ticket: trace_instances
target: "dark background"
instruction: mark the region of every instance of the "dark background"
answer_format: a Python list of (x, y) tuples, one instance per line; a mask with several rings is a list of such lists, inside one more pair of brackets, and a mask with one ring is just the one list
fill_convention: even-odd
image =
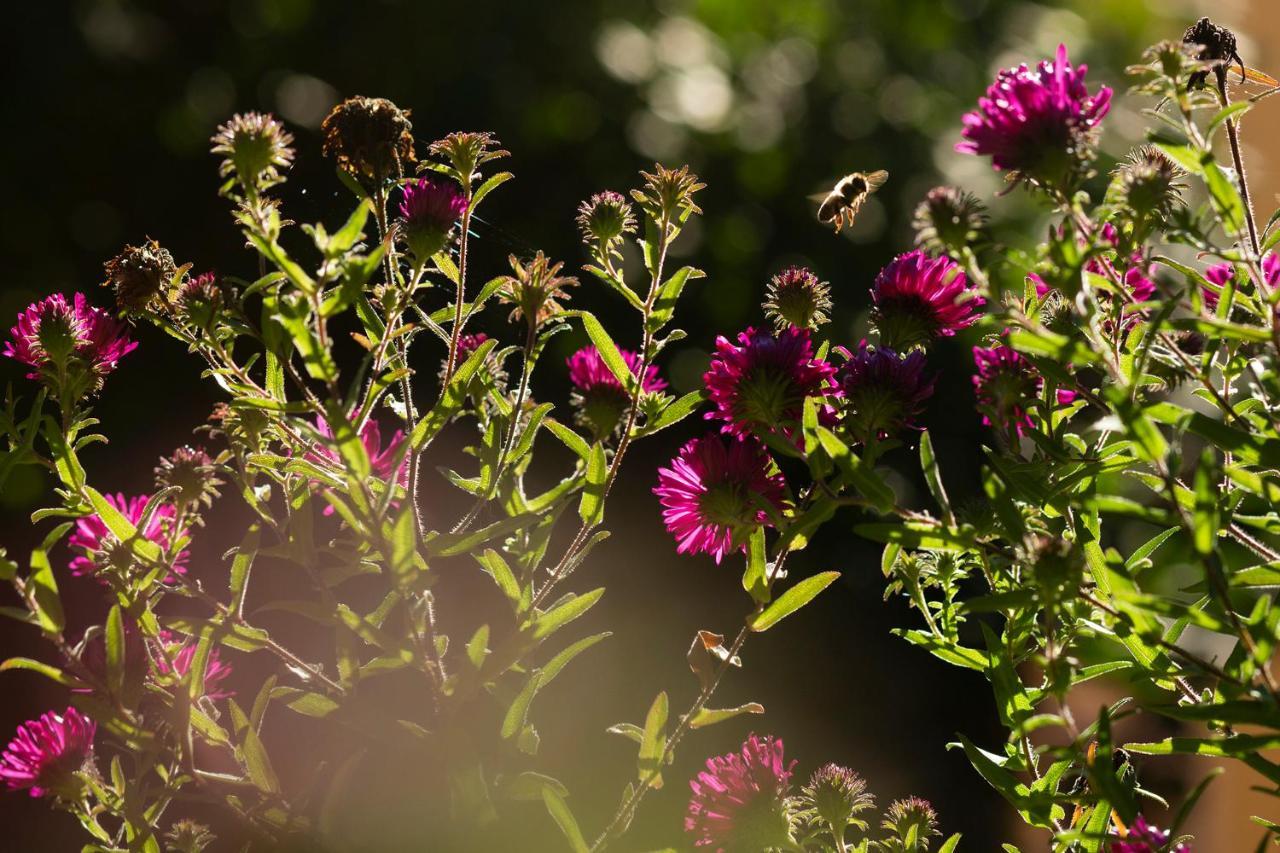
[[(603, 188), (626, 190), (653, 160), (690, 164), (709, 186), (697, 199), (707, 214), (682, 240), (681, 259), (709, 272), (687, 292), (680, 323), (690, 336), (662, 365), (676, 392), (696, 388), (714, 337), (759, 322), (764, 281), (784, 265), (805, 262), (832, 283), (837, 309), (828, 331), (835, 343), (855, 344), (866, 331), (866, 292), (877, 268), (911, 244), (910, 213), (926, 189), (945, 180), (963, 182), (988, 199), (999, 186), (984, 162), (951, 153), (961, 118), (1000, 66), (1049, 56), (1060, 40), (1092, 68), (1090, 79), (1124, 90), (1123, 70), (1151, 40), (1174, 37), (1199, 13), (1190, 4), (1164, 3), (1161, 16), (1132, 0), (1043, 4), (1002, 0), (705, 0), (698, 2), (453, 3), (175, 0), (161, 3), (35, 3), (7, 10), (3, 209), (1, 318), (49, 291), (83, 289), (105, 306), (100, 264), (126, 243), (153, 236), (194, 267), (248, 275), (257, 263), (239, 244), (207, 147), (213, 128), (236, 110), (275, 110), (296, 136), (297, 163), (283, 192), (287, 217), (340, 223), (351, 203), (319, 152), (318, 123), (333, 102), (353, 94), (385, 96), (411, 111), (419, 147), (454, 129), (492, 129), (514, 155), (504, 165), (518, 177), (488, 201), (476, 244), (478, 282), (500, 271), (507, 254), (541, 248), (573, 268), (584, 260), (572, 221), (577, 202)], [(989, 850), (1016, 836), (1006, 808), (959, 755), (943, 748), (958, 730), (994, 749), (1000, 739), (988, 690), (980, 676), (944, 665), (888, 633), (916, 621), (897, 600), (882, 604), (879, 551), (847, 533), (855, 517), (841, 517), (789, 566), (794, 577), (837, 568), (845, 578), (796, 620), (751, 640), (714, 704), (760, 701), (769, 713), (694, 733), (682, 746), (666, 790), (650, 796), (622, 850), (678, 844), (687, 780), (706, 756), (732, 750), (750, 729), (782, 736), (802, 778), (829, 759), (862, 771), (883, 804), (912, 792), (932, 800), (947, 832), (964, 831), (967, 850)], [(675, 714), (696, 692), (683, 655), (696, 628), (732, 635), (746, 608), (736, 566), (677, 556), (649, 492), (655, 471), (699, 426), (686, 425), (636, 448), (608, 511), (613, 535), (573, 581), (579, 591), (606, 584), (609, 593), (580, 632), (608, 627), (616, 636), (587, 654), (533, 707), (547, 770), (565, 781), (588, 836), (604, 824), (632, 771), (634, 746), (603, 731), (618, 720), (640, 721), (655, 692), (668, 689)], [(112, 444), (85, 452), (92, 482), (103, 491), (149, 491), (155, 458), (190, 438), (219, 396), (179, 345), (144, 327), (139, 352), (124, 361), (95, 409)], [(954, 340), (933, 351), (938, 390), (927, 417), (953, 497), (972, 495), (982, 431), (969, 394), (967, 340)], [(845, 238), (816, 226), (807, 197), (850, 170), (889, 169), (891, 180)], [(82, 839), (72, 821), (19, 794), (0, 798), (0, 825), (13, 850), (76, 850)], [(4, 546), (19, 556), (40, 537), (25, 517), (50, 501), (49, 484), (32, 468), (13, 477), (0, 497)], [(4, 675), (0, 733), (66, 698), (31, 674)], [(1029, 245), (1043, 226), (1022, 193), (993, 201), (997, 232), (1009, 245)], [(574, 297), (607, 319), (624, 346), (638, 337), (608, 293), (586, 281)], [(74, 634), (103, 616), (97, 591), (62, 574)], [(1106, 151), (1121, 154), (1140, 130), (1139, 117), (1122, 103), (1107, 121)], [(213, 529), (196, 546), (196, 572), (218, 580), (228, 540)], [(268, 717), (267, 741), (305, 758), (310, 745), (290, 735), (291, 718)], [(538, 399), (565, 401), (564, 373), (551, 361), (533, 388)], [(28, 633), (5, 623), (0, 634), (6, 653), (48, 655)], [(492, 594), (461, 580), (443, 618), (466, 623), (470, 596)], [(427, 513), (448, 519), (455, 502), (443, 483), (429, 491)], [(503, 311), (494, 307), (479, 322), (490, 335), (515, 339)], [(541, 850), (556, 831), (536, 814), (527, 846)], [(906, 473), (893, 483), (909, 503), (923, 489)], [(239, 663), (241, 691), (252, 701), (254, 664)], [(19, 370), (6, 362), (0, 376), (27, 391)], [(908, 473), (914, 445), (888, 461)], [(564, 335), (557, 362), (582, 340)]]

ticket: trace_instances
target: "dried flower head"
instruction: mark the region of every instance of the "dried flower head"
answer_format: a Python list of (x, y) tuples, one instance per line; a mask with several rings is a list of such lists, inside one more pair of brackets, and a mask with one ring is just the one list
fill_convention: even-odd
[(974, 194), (949, 186), (939, 186), (930, 190), (914, 211), (913, 224), (916, 234), (916, 245), (936, 253), (955, 251), (968, 247), (982, 239), (987, 223), (986, 208)]
[(321, 129), (324, 135), (323, 154), (335, 159), (340, 169), (375, 186), (381, 186), (389, 179), (403, 176), (406, 166), (416, 162), (409, 111), (400, 109), (388, 99), (358, 96), (348, 99), (335, 106), (322, 122)]
[(1187, 174), (1155, 146), (1143, 145), (1131, 153), (1114, 171), (1109, 201), (1127, 207), (1140, 216), (1167, 219), (1176, 208), (1185, 204), (1180, 192), (1187, 187), (1181, 180)]
[[(1220, 86), (1225, 84), (1227, 66), (1233, 62), (1239, 63), (1243, 75), (1243, 61), (1240, 59), (1236, 35), (1228, 28), (1215, 24), (1208, 17), (1202, 17), (1185, 31), (1182, 39), (1183, 43), (1194, 47), (1199, 60), (1213, 63), (1213, 70)], [(1202, 87), (1207, 78), (1208, 70), (1200, 70), (1193, 74), (1189, 81), (1189, 89)]]
[(847, 360), (837, 369), (836, 380), (843, 392), (844, 423), (852, 435), (862, 442), (892, 437), (903, 429), (919, 429), (916, 419), (922, 414), (934, 388), (934, 379), (925, 375), (926, 356), (921, 350), (915, 350), (904, 357), (888, 347), (871, 348), (863, 341), (854, 355), (838, 347)]
[(576, 221), (582, 234), (583, 241), (589, 245), (594, 243), (607, 250), (613, 247), (625, 234), (634, 233), (636, 229), (636, 221), (631, 204), (619, 193), (607, 190), (596, 194), (579, 205)]
[(740, 437), (756, 433), (780, 432), (792, 436), (802, 416), (805, 398), (812, 397), (838, 396), (840, 392), (834, 381), (835, 368), (825, 360), (815, 358), (809, 330), (790, 326), (773, 335), (768, 330), (749, 328), (738, 335), (736, 344), (722, 336), (718, 338), (710, 366), (703, 378), (713, 410), (704, 417), (723, 421), (722, 432)]
[(860, 828), (866, 828), (866, 822), (856, 817), (860, 813), (874, 808), (875, 798), (867, 789), (866, 781), (857, 773), (850, 769), (830, 762), (814, 772), (798, 798), (807, 819), (812, 822), (820, 820), (833, 828), (837, 836), (841, 835), (843, 829), (851, 825)]
[(708, 553), (719, 564), (727, 553), (745, 549), (751, 532), (761, 525), (771, 525), (769, 511), (780, 512), (786, 505), (786, 483), (762, 445), (753, 438), (725, 441), (714, 434), (688, 441), (667, 468), (658, 469), (658, 485), (653, 490), (660, 500), (665, 527), (676, 537), (678, 554)]
[(172, 255), (155, 240), (150, 238), (141, 246), (127, 245), (118, 255), (105, 263), (104, 267), (107, 277), (104, 284), (114, 290), (118, 306), (123, 310), (137, 312), (147, 309), (170, 288), (179, 271)]
[[(608, 436), (618, 427), (630, 403), (630, 393), (617, 378), (604, 361), (597, 347), (590, 345), (580, 349), (567, 359), (570, 383), (574, 386), (570, 402), (574, 406), (576, 422), (590, 428), (597, 437)], [(668, 386), (659, 376), (657, 366), (650, 365), (646, 368), (642, 384), (642, 391), (647, 394), (660, 392)], [(638, 353), (627, 350), (618, 350), (634, 377), (642, 364)]]
[(807, 268), (792, 266), (771, 277), (766, 289), (766, 299), (762, 307), (777, 329), (793, 326), (813, 330), (829, 320), (828, 313), (832, 307), (829, 285)]
[(501, 148), (501, 143), (492, 132), (454, 132), (441, 139), (431, 143), (429, 150), (432, 155), (446, 159), (453, 168), (454, 176), (463, 187), (469, 197), (473, 181), (479, 177), (478, 167), (490, 161), (509, 156), (509, 152)]
[[(914, 851), (920, 849), (923, 844), (927, 850), (928, 839), (940, 835), (937, 824), (937, 816), (930, 803), (922, 798), (911, 796), (892, 803), (886, 811), (882, 819), (882, 828), (891, 833), (892, 837), (880, 843), (885, 851)], [(914, 843), (909, 844), (908, 839), (915, 839)]]
[(795, 849), (787, 798), (795, 761), (788, 764), (784, 758), (782, 741), (771, 736), (761, 737), (751, 734), (739, 751), (707, 759), (706, 766), (690, 783), (692, 796), (686, 811), (685, 830), (692, 837), (694, 846), (730, 851), (762, 851), (776, 848)]
[(985, 97), (979, 99), (978, 108), (963, 117), (963, 140), (955, 146), (958, 152), (990, 156), (995, 170), (1011, 172), (1014, 177), (1065, 193), (1072, 190), (1094, 157), (1099, 123), (1109, 110), (1112, 90), (1104, 85), (1096, 94), (1090, 94), (1085, 84), (1087, 65), (1071, 66), (1065, 45), (1059, 45), (1055, 59), (1043, 61), (1034, 69), (1024, 65), (1000, 71)]
[(209, 331), (215, 326), (223, 308), (225, 299), (224, 284), (216, 273), (209, 271), (193, 277), (189, 277), (180, 285), (176, 300), (179, 316), (193, 327)]
[(202, 505), (211, 506), (214, 498), (220, 496), (217, 487), (223, 483), (217, 477), (219, 467), (213, 458), (201, 447), (182, 446), (166, 457), (162, 457), (155, 470), (157, 489), (177, 488), (171, 497), (174, 504), (193, 510)]
[(528, 263), (521, 262), (514, 254), (508, 258), (513, 274), (505, 277), (504, 282), (498, 294), (503, 301), (514, 306), (510, 316), (512, 321), (523, 319), (534, 329), (565, 311), (562, 303), (568, 299), (567, 288), (578, 283), (576, 278), (558, 275), (564, 263), (558, 262), (552, 263), (540, 249)]
[(181, 819), (174, 822), (164, 836), (167, 850), (173, 853), (201, 853), (215, 841), (216, 837), (207, 826), (188, 819)]
[(900, 352), (931, 343), (938, 338), (951, 336), (978, 321), (984, 301), (969, 284), (962, 268), (945, 255), (933, 258), (917, 250), (899, 256), (883, 268), (877, 276), (872, 286), (873, 320), (884, 344)]
[(660, 164), (655, 164), (655, 173), (641, 172), (645, 185), (642, 189), (631, 190), (632, 197), (648, 215), (657, 221), (682, 222), (692, 214), (702, 214), (701, 210), (693, 201), (694, 194), (705, 187), (686, 165), (676, 169), (668, 169)]
[(31, 305), (20, 313), (1, 354), (34, 368), (26, 375), (32, 379), (42, 379), (50, 383), (53, 393), (63, 399), (77, 399), (100, 388), (103, 378), (115, 369), (119, 360), (136, 348), (137, 344), (129, 339), (126, 327), (104, 310), (90, 306), (82, 293), (76, 293), (70, 303), (63, 294), (55, 294)]
[(82, 785), (74, 774), (83, 770), (92, 771), (92, 751), (97, 724), (70, 706), (62, 715), (50, 711), (19, 726), (14, 738), (0, 757), (0, 778), (10, 791), (28, 790), (32, 797), (51, 795), (70, 801), (78, 799)]
[(223, 156), (218, 172), (222, 177), (234, 176), (247, 193), (255, 194), (283, 181), (280, 171), (289, 169), (294, 159), (293, 137), (276, 116), (255, 112), (236, 114), (227, 122), (219, 127), (211, 140), (211, 154)]
[(454, 184), (446, 179), (422, 178), (405, 184), (402, 190), (402, 199), (399, 206), (401, 234), (418, 263), (423, 264), (446, 246), (455, 224), (467, 209), (467, 201)]

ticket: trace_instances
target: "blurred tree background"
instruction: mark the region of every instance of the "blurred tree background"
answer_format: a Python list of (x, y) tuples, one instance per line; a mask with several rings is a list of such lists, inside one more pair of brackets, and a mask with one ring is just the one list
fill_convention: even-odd
[[(344, 217), (350, 200), (319, 153), (318, 124), (334, 102), (354, 94), (385, 96), (411, 111), (419, 147), (453, 129), (493, 129), (510, 151), (517, 179), (494, 197), (477, 232), (486, 275), (537, 246), (574, 267), (583, 259), (572, 219), (578, 201), (603, 188), (626, 190), (653, 161), (690, 164), (709, 186), (698, 198), (706, 214), (680, 249), (709, 273), (689, 300), (683, 324), (690, 338), (662, 367), (678, 393), (698, 387), (713, 338), (761, 321), (759, 303), (767, 276), (794, 262), (809, 265), (834, 285), (834, 337), (853, 345), (866, 329), (867, 286), (881, 265), (911, 245), (911, 211), (926, 191), (941, 181), (968, 186), (992, 203), (996, 234), (1009, 246), (1032, 246), (1046, 224), (1020, 192), (991, 201), (1000, 184), (984, 160), (953, 154), (961, 119), (999, 67), (1048, 57), (1060, 41), (1091, 68), (1090, 81), (1125, 89), (1124, 70), (1150, 41), (1177, 37), (1201, 13), (1238, 28), (1246, 61), (1268, 70), (1262, 28), (1278, 29), (1273, 1), (1230, 3), (1203, 9), (1189, 0), (668, 0), (568, 0), (558, 3), (283, 0), (82, 1), (19, 4), (7, 10), (9, 125), (0, 146), (7, 169), (0, 246), (6, 262), (0, 317), (9, 317), (44, 292), (84, 289), (105, 305), (100, 264), (124, 243), (155, 236), (182, 262), (239, 274), (252, 270), (222, 201), (207, 138), (232, 112), (254, 109), (278, 112), (295, 135), (299, 157), (284, 193), (286, 215), (300, 222)], [(718, 702), (761, 701), (769, 714), (702, 732), (684, 742), (667, 790), (649, 798), (623, 850), (678, 844), (686, 781), (705, 757), (738, 745), (749, 726), (783, 737), (803, 776), (830, 759), (862, 771), (883, 803), (913, 791), (933, 801), (946, 831), (964, 831), (965, 849), (988, 850), (1017, 837), (1004, 806), (946, 743), (960, 730), (982, 743), (998, 736), (986, 686), (889, 635), (915, 618), (896, 602), (883, 604), (878, 550), (832, 529), (791, 564), (794, 575), (841, 569), (846, 580), (798, 620), (751, 643)], [(552, 771), (568, 784), (587, 830), (600, 826), (630, 773), (633, 746), (603, 731), (614, 722), (637, 719), (660, 687), (682, 708), (696, 689), (683, 657), (695, 628), (729, 632), (746, 607), (735, 570), (675, 554), (649, 490), (655, 470), (693, 430), (683, 430), (627, 458), (628, 475), (611, 511), (614, 534), (583, 571), (610, 590), (590, 619), (616, 635), (546, 702), (538, 722)], [(97, 408), (113, 444), (87, 453), (91, 479), (104, 490), (147, 491), (155, 457), (190, 438), (218, 397), (180, 346), (147, 329), (140, 353), (124, 363)], [(966, 339), (941, 347), (932, 367), (941, 373), (928, 421), (953, 492), (973, 494), (982, 429), (972, 407)], [(848, 171), (881, 168), (892, 178), (839, 239), (816, 224), (808, 197)], [(0, 801), (6, 835), (15, 850), (78, 850), (78, 827), (35, 802), (13, 795)], [(4, 542), (14, 554), (33, 544), (27, 517), (49, 484), (28, 468), (0, 494)], [(31, 674), (4, 674), (0, 732), (66, 698)], [(1121, 157), (1143, 126), (1133, 102), (1121, 99), (1106, 122), (1105, 152)], [(102, 619), (92, 588), (68, 581), (86, 622)], [(539, 849), (555, 832), (538, 806), (525, 849)], [(585, 282), (575, 297), (610, 317), (610, 295)], [(5, 651), (44, 652), (5, 624)], [(491, 335), (510, 335), (503, 312), (493, 308), (480, 323)], [(211, 530), (203, 553), (215, 578), (221, 549)], [(564, 401), (564, 381), (533, 389), (540, 399)], [(1175, 798), (1185, 781), (1159, 778), (1146, 785)], [(909, 496), (921, 485), (898, 476), (894, 488)], [(0, 379), (22, 382), (14, 364), (3, 364)], [(370, 804), (371, 821), (392, 813), (394, 806)], [(563, 336), (561, 358), (583, 342)], [(444, 484), (432, 492), (450, 512)], [(1264, 218), (1275, 194), (1261, 192)]]

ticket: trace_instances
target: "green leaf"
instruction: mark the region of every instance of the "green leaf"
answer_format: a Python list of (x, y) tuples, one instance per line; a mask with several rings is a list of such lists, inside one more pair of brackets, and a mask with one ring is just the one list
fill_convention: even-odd
[(106, 660), (107, 680), (112, 694), (119, 695), (124, 682), (126, 663), (126, 640), (122, 612), (117, 603), (110, 608), (106, 622), (104, 639)]
[(771, 598), (767, 575), (766, 538), (763, 526), (757, 526), (753, 529), (748, 543), (747, 562), (742, 581), (743, 587), (759, 604), (767, 604)]
[(15, 670), (25, 670), (38, 673), (61, 685), (72, 687), (78, 687), (82, 686), (80, 681), (65, 673), (58, 668), (40, 661), (24, 657), (12, 657), (0, 663), (0, 672)]
[(133, 553), (146, 562), (157, 563), (163, 558), (160, 546), (139, 535), (136, 527), (98, 492), (87, 484), (82, 490), (89, 500), (95, 512), (115, 538), (128, 545)]
[(592, 447), (587, 463), (586, 480), (579, 503), (579, 515), (584, 524), (593, 526), (602, 522), (604, 511), (605, 485), (609, 468), (602, 442), (596, 442)]
[(970, 549), (974, 546), (973, 534), (965, 529), (948, 528), (940, 524), (924, 522), (905, 522), (900, 524), (886, 523), (858, 524), (854, 528), (854, 532), (866, 538), (881, 542), (898, 544), (905, 548), (945, 551), (961, 551)]
[(676, 424), (691, 414), (695, 412), (705, 397), (705, 392), (700, 390), (687, 393), (666, 406), (657, 417), (645, 425), (640, 432), (644, 435), (649, 435)]
[(517, 734), (524, 728), (531, 703), (542, 683), (542, 676), (540, 672), (535, 672), (528, 680), (510, 705), (504, 719), (500, 732), (503, 739), (509, 740)]
[(662, 787), (661, 776), (655, 775), (663, 763), (667, 741), (666, 728), (669, 711), (668, 697), (664, 690), (656, 696), (646, 716), (638, 757), (638, 777), (641, 783), (652, 776), (650, 786), (656, 789)]
[(428, 444), (443, 427), (461, 408), (467, 398), (467, 393), (471, 380), (484, 363), (486, 358), (497, 344), (497, 339), (490, 339), (481, 344), (455, 371), (453, 376), (435, 406), (419, 421), (410, 434), (410, 442), (413, 450), (419, 451)]
[(543, 425), (563, 443), (584, 461), (590, 458), (592, 451), (592, 447), (589, 443), (570, 428), (552, 418), (546, 418)]
[(483, 554), (475, 557), (487, 574), (489, 574), (517, 612), (521, 609), (522, 601), (522, 591), (519, 583), (507, 562), (502, 556), (492, 549), (487, 549)]
[(766, 711), (763, 706), (755, 702), (751, 702), (733, 708), (721, 709), (711, 709), (703, 707), (698, 712), (690, 721), (689, 725), (693, 728), (703, 728), (745, 714), (762, 714)]
[(260, 526), (254, 523), (249, 528), (236, 553), (231, 566), (229, 587), (232, 598), (229, 610), (238, 615), (242, 615), (245, 597), (252, 566), (260, 544)]
[(1193, 481), (1195, 498), (1194, 510), (1193, 542), (1197, 552), (1203, 555), (1211, 553), (1215, 549), (1220, 523), (1220, 517), (1218, 505), (1218, 486), (1219, 480), (1217, 458), (1212, 448), (1205, 447), (1195, 472)]
[(887, 512), (894, 506), (895, 494), (872, 467), (861, 460), (835, 433), (823, 426), (818, 426), (816, 432), (820, 443), (824, 450), (851, 484), (879, 511)]
[(953, 853), (957, 848), (962, 836), (960, 833), (956, 833), (949, 838), (936, 853)]
[(474, 191), (471, 202), (471, 210), (474, 210), (487, 195), (502, 184), (514, 178), (513, 174), (509, 172), (499, 172), (491, 176), (487, 179)]
[(580, 315), (585, 329), (592, 342), (596, 347), (603, 361), (629, 395), (634, 392), (635, 377), (622, 355), (608, 333), (596, 318), (588, 312), (581, 312)]
[(944, 521), (950, 526), (954, 524), (952, 511), (948, 496), (944, 487), (929, 431), (925, 430), (921, 433), (920, 448), (920, 456), (921, 466), (929, 489), (942, 512)]
[(31, 573), (27, 581), (37, 609), (36, 615), (42, 629), (47, 633), (56, 634), (65, 627), (65, 617), (53, 572), (45, 549), (34, 549), (31, 555)]
[(580, 830), (577, 822), (568, 806), (563, 795), (553, 788), (544, 786), (541, 793), (543, 801), (548, 811), (565, 836), (573, 853), (589, 853), (589, 848)]
[(604, 588), (599, 588), (582, 595), (570, 595), (561, 603), (547, 611), (538, 614), (533, 623), (533, 639), (538, 640), (543, 639), (555, 631), (586, 613), (604, 594)]
[(786, 591), (762, 612), (753, 616), (749, 621), (749, 626), (752, 631), (763, 632), (774, 626), (780, 621), (803, 607), (840, 576), (839, 572), (829, 571), (804, 579)]
[(557, 654), (541, 668), (542, 677), (541, 682), (542, 687), (548, 685), (564, 668), (570, 662), (580, 654), (604, 639), (612, 636), (612, 632), (602, 632), (584, 638), (570, 645)]
[(280, 787), (266, 751), (258, 735), (237, 703), (232, 699), (228, 703), (236, 735), (240, 742), (238, 751), (245, 765), (249, 778), (260, 790), (270, 793), (279, 793)]

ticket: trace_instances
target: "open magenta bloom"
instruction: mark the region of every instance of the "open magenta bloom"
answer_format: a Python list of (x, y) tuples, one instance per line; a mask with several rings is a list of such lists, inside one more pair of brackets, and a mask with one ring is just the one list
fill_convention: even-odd
[(467, 207), (466, 199), (455, 185), (442, 179), (423, 178), (404, 184), (399, 210), (402, 219), (401, 226), (406, 241), (411, 251), (420, 263), (425, 261), (444, 248), (450, 232)]
[(19, 726), (13, 739), (0, 757), (0, 777), (11, 791), (28, 789), (32, 797), (39, 797), (49, 794), (73, 794), (78, 787), (74, 773), (84, 768), (91, 756), (96, 724), (70, 706), (63, 715), (50, 711)]
[[(977, 407), (983, 415), (983, 423), (995, 427), (1001, 431), (1019, 436), (1032, 425), (1029, 408), (1037, 402), (1037, 397), (1043, 385), (1043, 379), (1029, 361), (1010, 347), (1002, 344), (992, 348), (974, 347), (973, 354), (978, 373), (972, 378), (977, 399)], [(1060, 398), (1060, 402), (1067, 402), (1070, 398)]]
[[(160, 632), (159, 641), (164, 653), (156, 655), (157, 668), (161, 674), (184, 678), (189, 673), (196, 652), (197, 644), (193, 639), (184, 639), (173, 633), (165, 630)], [(232, 696), (235, 692), (222, 688), (222, 683), (232, 672), (231, 665), (221, 660), (217, 647), (211, 649), (204, 676), (204, 695), (211, 699), (218, 700)]]
[(659, 497), (666, 526), (676, 539), (678, 554), (708, 553), (720, 564), (725, 554), (745, 548), (750, 534), (757, 526), (770, 524), (767, 506), (779, 511), (786, 505), (785, 479), (774, 467), (765, 449), (752, 437), (727, 442), (714, 434), (687, 441), (669, 467), (658, 469), (659, 482), (653, 491)]
[(795, 761), (788, 763), (784, 760), (783, 742), (771, 736), (762, 737), (751, 734), (743, 745), (741, 751), (707, 759), (705, 769), (690, 781), (692, 795), (686, 812), (685, 831), (692, 836), (695, 847), (711, 847), (721, 851), (754, 851), (793, 846), (787, 800)]
[(1099, 123), (1109, 110), (1112, 90), (1103, 85), (1094, 96), (1085, 86), (1086, 66), (1071, 67), (1065, 45), (1059, 45), (1055, 59), (1043, 61), (1033, 69), (1024, 64), (1000, 71), (975, 110), (963, 116), (963, 140), (954, 147), (960, 152), (991, 157), (995, 170), (1010, 171), (1037, 182), (1065, 189), (1093, 157), (1093, 145)]
[[(94, 575), (113, 569), (126, 571), (133, 562), (132, 549), (113, 535), (106, 524), (97, 514), (78, 518), (67, 542), (76, 554), (69, 564), (70, 573), (77, 576)], [(175, 510), (171, 504), (165, 503), (159, 506), (138, 532), (142, 537), (166, 550), (175, 536), (174, 528)], [(140, 495), (127, 497), (122, 493), (104, 495), (105, 500), (135, 526), (140, 525), (150, 495)], [(172, 572), (185, 575), (188, 552), (183, 550), (173, 559)]]
[(931, 258), (924, 251), (916, 250), (897, 257), (879, 272), (872, 287), (873, 315), (883, 343), (900, 352), (930, 343), (940, 337), (954, 336), (956, 332), (975, 323), (985, 302), (968, 284), (966, 276), (960, 266), (946, 256)]
[[(402, 486), (408, 486), (408, 462), (407, 455), (401, 460), (397, 469), (396, 462), (405, 440), (403, 430), (396, 430), (384, 447), (380, 427), (375, 419), (370, 418), (360, 430), (359, 436), (370, 462), (371, 471), (374, 476)], [(326, 446), (317, 446), (315, 456), (334, 462), (340, 462), (340, 455)], [(315, 425), (318, 432), (326, 438), (332, 438), (333, 434), (327, 421), (321, 416), (317, 416)], [(330, 514), (333, 507), (328, 507), (325, 514)]]
[(18, 314), (17, 323), (10, 331), (10, 340), (5, 343), (3, 354), (34, 368), (27, 378), (39, 379), (42, 369), (56, 370), (69, 368), (74, 361), (86, 368), (96, 381), (114, 370), (119, 360), (138, 346), (129, 339), (126, 327), (104, 310), (89, 305), (83, 293), (76, 293), (70, 302), (60, 292), (33, 304)]
[(709, 398), (715, 408), (705, 418), (723, 420), (722, 432), (740, 437), (755, 432), (779, 431), (790, 436), (793, 426), (801, 420), (805, 398), (839, 395), (833, 377), (836, 369), (825, 360), (815, 359), (809, 330), (792, 326), (781, 330), (775, 335), (767, 330), (750, 328), (738, 335), (736, 344), (721, 336), (716, 340), (716, 350), (704, 378)]
[[(596, 346), (589, 345), (578, 350), (566, 360), (570, 380), (574, 388), (571, 401), (575, 408), (579, 422), (592, 427), (598, 435), (608, 435), (618, 425), (630, 402), (630, 394), (605, 363)], [(641, 383), (644, 393), (661, 392), (668, 384), (660, 377), (656, 366), (648, 365)], [(638, 354), (621, 348), (620, 353), (633, 376), (637, 375), (642, 362)]]
[(1202, 286), (1202, 298), (1207, 309), (1211, 312), (1216, 312), (1221, 295), (1221, 291), (1235, 275), (1235, 266), (1229, 262), (1224, 262), (1207, 267), (1204, 272), (1204, 278), (1220, 289), (1217, 290)]
[[(1111, 841), (1108, 853), (1164, 853), (1170, 840), (1169, 833), (1149, 824), (1143, 815), (1138, 815), (1124, 838)], [(1188, 845), (1179, 843), (1167, 853), (1190, 853), (1191, 849)]]
[(846, 360), (837, 371), (836, 378), (844, 394), (845, 422), (853, 434), (865, 442), (873, 438), (888, 438), (903, 429), (920, 429), (916, 421), (934, 391), (934, 379), (925, 375), (926, 357), (922, 351), (916, 350), (904, 356), (887, 347), (869, 347), (864, 340), (855, 355), (841, 348)]

